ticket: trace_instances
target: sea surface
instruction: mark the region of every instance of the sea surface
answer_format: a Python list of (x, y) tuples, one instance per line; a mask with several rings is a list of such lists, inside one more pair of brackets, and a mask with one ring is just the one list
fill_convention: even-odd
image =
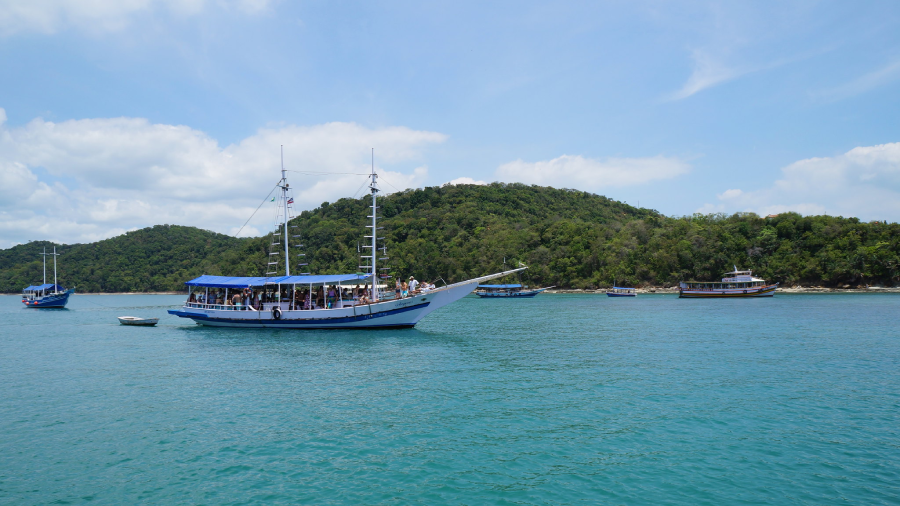
[[(530, 300), (484, 300), (468, 297), (427, 317), (415, 329), (366, 331), (243, 330), (206, 328), (165, 314), (184, 297), (165, 295), (73, 295), (66, 310), (26, 310), (14, 296), (0, 296), (0, 504), (517, 504), (855, 504), (900, 504), (900, 294), (780, 294), (771, 299), (681, 300), (673, 295), (641, 295), (634, 299), (545, 294)], [(115, 319), (122, 315), (162, 318), (156, 328), (123, 327)]]

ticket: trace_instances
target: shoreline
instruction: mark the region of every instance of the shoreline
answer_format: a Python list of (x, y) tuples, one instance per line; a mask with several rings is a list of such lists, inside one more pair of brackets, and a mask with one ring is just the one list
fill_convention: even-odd
[[(900, 293), (900, 287), (880, 287), (858, 288), (838, 288), (816, 287), (798, 287), (779, 287), (775, 293), (790, 293), (794, 294), (801, 293)], [(543, 292), (549, 294), (605, 294), (607, 289), (604, 288), (600, 289), (551, 289)], [(678, 287), (646, 287), (636, 289), (636, 293), (641, 294), (678, 294)]]
[[(788, 293), (793, 294), (814, 293), (900, 293), (900, 287), (841, 288), (811, 287), (779, 287), (776, 293)], [(76, 292), (72, 295), (85, 295), (89, 296), (106, 295), (187, 295), (187, 292), (171, 292), (112, 292), (80, 293)], [(606, 294), (606, 288), (596, 289), (566, 289), (556, 288), (547, 290), (542, 293), (551, 294), (595, 294), (602, 295)], [(637, 288), (636, 293), (641, 294), (678, 294), (678, 287), (647, 287), (643, 288)], [(0, 293), (0, 296), (21, 296), (21, 293)]]
[[(86, 295), (90, 296), (99, 295), (188, 295), (188, 292), (117, 292), (102, 292), (80, 293), (76, 291), (71, 295)], [(14, 292), (12, 293), (0, 293), (0, 296), (21, 296), (21, 293)]]

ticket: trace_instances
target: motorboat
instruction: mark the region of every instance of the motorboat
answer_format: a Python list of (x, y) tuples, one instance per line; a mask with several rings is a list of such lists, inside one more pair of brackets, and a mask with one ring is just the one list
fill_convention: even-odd
[(534, 297), (538, 294), (553, 287), (534, 289), (530, 289), (526, 286), (519, 284), (482, 284), (477, 286), (475, 294), (482, 298), (529, 298)]
[(751, 270), (738, 270), (735, 266), (733, 271), (724, 274), (721, 282), (705, 282), (691, 281), (681, 282), (679, 286), (679, 298), (722, 298), (745, 297), (773, 297), (780, 283), (767, 283), (764, 279), (753, 276)]

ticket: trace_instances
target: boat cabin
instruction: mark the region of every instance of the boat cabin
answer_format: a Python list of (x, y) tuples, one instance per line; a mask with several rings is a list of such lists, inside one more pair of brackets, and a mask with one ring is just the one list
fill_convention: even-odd
[(689, 281), (681, 283), (682, 288), (690, 290), (712, 290), (735, 289), (746, 289), (765, 286), (766, 282), (764, 279), (753, 276), (751, 270), (735, 270), (724, 274), (721, 282), (705, 282)]
[(30, 300), (52, 294), (64, 292), (66, 291), (64, 287), (54, 284), (44, 284), (40, 285), (30, 286), (23, 290), (23, 298)]
[[(185, 306), (192, 308), (242, 311), (246, 310), (269, 311), (276, 307), (284, 311), (293, 311), (323, 309), (338, 309), (367, 303), (372, 300), (371, 285), (372, 276), (364, 274), (339, 274), (335, 275), (319, 275), (264, 277), (233, 277), (205, 275), (187, 282), (189, 293)], [(379, 286), (379, 300), (386, 298), (387, 293), (380, 292), (383, 286)]]
[(617, 287), (614, 286), (606, 291), (609, 296), (636, 296), (636, 288), (621, 287)]
[(520, 292), (523, 288), (527, 288), (520, 284), (479, 284), (476, 289), (476, 293), (485, 294), (506, 294)]

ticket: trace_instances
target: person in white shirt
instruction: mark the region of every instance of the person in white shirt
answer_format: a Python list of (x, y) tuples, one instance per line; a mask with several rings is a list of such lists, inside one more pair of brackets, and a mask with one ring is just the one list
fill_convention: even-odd
[(410, 276), (408, 285), (409, 293), (413, 294), (417, 292), (418, 287), (419, 283), (417, 280), (415, 280), (414, 276)]

